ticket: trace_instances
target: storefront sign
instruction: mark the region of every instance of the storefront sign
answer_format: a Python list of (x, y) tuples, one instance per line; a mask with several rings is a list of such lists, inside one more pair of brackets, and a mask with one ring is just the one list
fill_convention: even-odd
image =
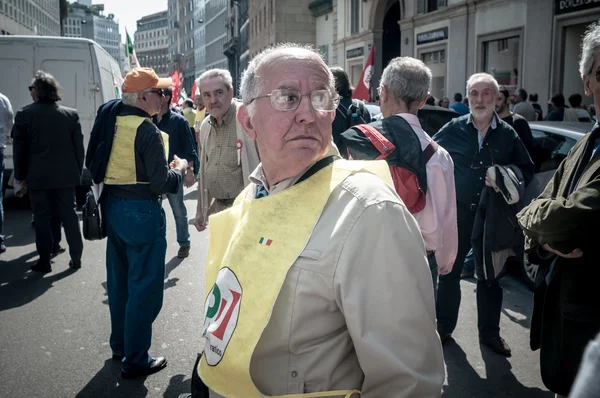
[(417, 45), (439, 41), (448, 39), (448, 27), (444, 27), (444, 28), (427, 32), (421, 33), (417, 35)]
[(555, 14), (559, 15), (577, 11), (595, 8), (600, 8), (600, 0), (555, 0)]
[(348, 59), (360, 57), (364, 55), (364, 47), (358, 47), (360, 48), (356, 48), (349, 50), (347, 50), (347, 54), (346, 58)]

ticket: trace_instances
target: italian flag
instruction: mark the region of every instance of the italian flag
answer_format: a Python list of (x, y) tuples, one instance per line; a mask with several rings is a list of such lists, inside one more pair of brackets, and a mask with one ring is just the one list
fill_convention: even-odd
[(272, 246), (270, 245), (274, 242), (270, 239), (268, 239), (264, 237), (261, 237), (259, 241), (260, 244), (268, 246)]
[(135, 52), (134, 45), (129, 34), (128, 35), (127, 29), (125, 29), (126, 33), (126, 41), (127, 53), (130, 63), (130, 67), (131, 69), (140, 67), (137, 57)]

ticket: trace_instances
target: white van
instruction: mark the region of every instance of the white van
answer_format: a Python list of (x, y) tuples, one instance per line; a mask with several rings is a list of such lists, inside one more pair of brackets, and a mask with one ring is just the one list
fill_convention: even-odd
[[(77, 109), (84, 137), (84, 145), (86, 149), (98, 107), (109, 100), (121, 97), (122, 75), (117, 61), (99, 45), (92, 40), (76, 38), (33, 36), (0, 36), (0, 68), (3, 72), (0, 76), (0, 92), (8, 97), (15, 113), (24, 106), (32, 102), (28, 88), (36, 72), (42, 70), (51, 74), (56, 78), (62, 87), (60, 104)], [(4, 176), (3, 187), (5, 187), (12, 173), (13, 167), (13, 149), (10, 138), (4, 153), (6, 165)], [(91, 184), (91, 175), (85, 169), (83, 178), (85, 186)]]

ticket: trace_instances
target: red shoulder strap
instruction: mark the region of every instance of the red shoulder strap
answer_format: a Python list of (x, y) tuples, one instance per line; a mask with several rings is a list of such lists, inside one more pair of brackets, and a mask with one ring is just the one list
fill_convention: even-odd
[(361, 124), (352, 127), (359, 129), (370, 141), (381, 154), (374, 160), (379, 160), (384, 159), (390, 155), (395, 149), (395, 145), (391, 142), (375, 128), (367, 124)]
[(435, 153), (437, 150), (439, 145), (434, 141), (432, 140), (423, 152), (425, 161), (425, 163), (429, 163), (428, 162)]

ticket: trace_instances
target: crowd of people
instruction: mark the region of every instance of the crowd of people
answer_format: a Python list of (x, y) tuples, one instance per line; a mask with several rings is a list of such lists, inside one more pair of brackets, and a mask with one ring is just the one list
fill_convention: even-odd
[[(206, 298), (201, 330), (206, 343), (192, 370), (192, 397), (309, 396), (440, 397), (445, 376), (442, 346), (452, 342), (461, 300), (460, 280), (467, 257), (473, 257), (476, 285), (478, 342), (502, 356), (512, 356), (509, 343), (499, 334), (503, 295), (500, 279), (508, 259), (527, 252), (540, 258), (531, 329), (531, 349), (540, 349), (540, 368), (544, 384), (558, 396), (588, 397), (597, 382), (598, 343), (591, 343), (582, 366), (585, 348), (600, 331), (600, 304), (593, 290), (600, 275), (593, 258), (594, 232), (600, 209), (599, 124), (574, 147), (537, 200), (523, 204), (524, 187), (533, 179), (534, 166), (529, 153), (533, 139), (527, 122), (542, 118), (535, 99), (520, 88), (512, 108), (511, 93), (487, 73), (475, 73), (466, 81), (466, 105), (461, 93), (437, 103), (461, 113), (431, 137), (423, 129), (416, 113), (430, 101), (431, 70), (421, 61), (410, 57), (395, 57), (384, 69), (378, 89), (381, 117), (374, 121), (361, 102), (352, 99), (352, 88), (345, 70), (328, 67), (315, 50), (288, 43), (267, 49), (252, 59), (242, 77), (239, 100), (235, 98), (232, 77), (227, 70), (209, 69), (196, 80), (198, 91), (180, 112), (171, 108), (171, 79), (160, 79), (151, 68), (135, 68), (125, 76), (121, 98), (100, 106), (84, 158), (83, 138), (76, 110), (60, 106), (60, 85), (49, 73), (39, 71), (29, 88), (35, 101), (17, 112), (13, 123), (9, 100), (2, 96), (2, 137), (11, 130), (15, 151), (15, 178), (30, 189), (39, 258), (32, 270), (50, 273), (56, 242), (52, 218), (64, 227), (73, 269), (82, 267), (83, 244), (75, 206), (75, 190), (85, 164), (98, 191), (106, 244), (107, 289), (111, 323), (110, 345), (113, 359), (120, 361), (123, 379), (150, 375), (167, 367), (167, 358), (150, 356), (152, 325), (162, 306), (167, 241), (163, 198), (168, 200), (174, 215), (180, 259), (190, 255), (191, 246), (183, 189), (197, 184), (196, 230), (208, 229), (210, 236), (206, 267)], [(600, 105), (600, 25), (593, 25), (584, 37), (580, 67), (585, 93)], [(568, 109), (561, 94), (553, 97), (547, 120), (584, 119), (581, 97), (571, 96)]]

